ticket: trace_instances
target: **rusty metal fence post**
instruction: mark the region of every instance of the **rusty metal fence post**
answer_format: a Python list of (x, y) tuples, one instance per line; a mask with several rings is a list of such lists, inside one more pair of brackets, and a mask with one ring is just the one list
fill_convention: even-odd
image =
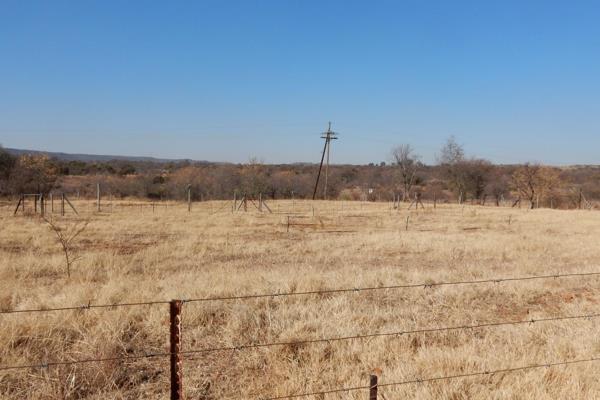
[(378, 376), (376, 375), (370, 375), (369, 394), (369, 400), (377, 400), (378, 394), (377, 395), (378, 389)]
[(171, 400), (183, 400), (182, 371), (181, 340), (181, 322), (182, 300), (172, 300), (170, 303), (170, 361), (171, 383)]

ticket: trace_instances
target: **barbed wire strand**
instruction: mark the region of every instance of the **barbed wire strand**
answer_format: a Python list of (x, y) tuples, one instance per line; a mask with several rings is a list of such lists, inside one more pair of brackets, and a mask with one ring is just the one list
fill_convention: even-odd
[[(264, 298), (270, 298), (294, 296), (302, 296), (345, 293), (386, 290), (420, 288), (429, 288), (445, 286), (472, 285), (477, 284), (496, 283), (550, 279), (558, 279), (576, 277), (582, 277), (599, 276), (600, 272), (585, 272), (583, 273), (574, 273), (530, 276), (526, 277), (516, 277), (494, 278), (465, 281), (447, 281), (406, 284), (383, 286), (330, 289), (296, 292), (283, 292), (233, 296), (223, 296), (182, 299), (186, 303), (222, 301), (245, 300)], [(154, 301), (145, 301), (125, 303), (101, 304), (90, 304), (78, 306), (72, 306), (53, 308), (27, 309), (17, 310), (4, 310), (0, 311), (0, 315), (24, 313), (38, 313), (59, 311), (80, 310), (84, 310), (98, 308), (111, 308), (137, 306), (165, 304), (170, 302), (166, 300), (158, 300)]]
[(226, 208), (231, 207), (233, 207), (233, 205), (231, 201), (227, 201), (226, 203), (215, 211), (211, 211), (210, 210), (209, 215), (214, 215), (222, 211)]
[[(182, 355), (190, 355), (204, 353), (227, 351), (236, 351), (246, 349), (281, 346), (292, 345), (300, 345), (327, 342), (354, 340), (377, 337), (392, 336), (399, 336), (411, 334), (439, 332), (445, 331), (475, 329), (491, 327), (525, 324), (563, 320), (588, 319), (600, 317), (600, 313), (594, 314), (542, 318), (517, 321), (509, 321), (447, 327), (430, 328), (400, 331), (338, 337), (314, 339), (298, 341), (264, 343), (227, 347), (223, 347), (202, 349), (184, 350), (179, 353)], [(47, 368), (53, 366), (70, 365), (97, 362), (121, 361), (144, 358), (159, 357), (169, 356), (174, 353), (146, 353), (148, 354), (117, 357), (48, 362), (35, 364), (12, 366), (0, 366), (0, 371), (24, 369), (34, 369)]]
[(600, 318), (600, 313), (595, 314), (591, 314), (556, 317), (551, 317), (514, 321), (505, 321), (475, 324), (471, 325), (462, 325), (446, 327), (428, 328), (409, 330), (390, 332), (384, 332), (368, 334), (337, 337), (312, 339), (296, 341), (278, 342), (263, 343), (202, 349), (185, 350), (180, 353), (189, 355), (193, 354), (230, 351), (279, 346), (293, 346), (329, 342), (355, 340), (378, 337), (394, 336), (398, 336), (414, 334), (461, 330), (479, 329), (483, 328), (515, 325), (532, 324), (540, 322), (561, 321), (567, 320)]
[(165, 357), (171, 355), (171, 353), (149, 353), (147, 354), (125, 356), (91, 359), (92, 358), (68, 361), (57, 361), (34, 364), (13, 366), (0, 366), (0, 371), (27, 369), (45, 369), (54, 366), (64, 366), (80, 364), (105, 362), (133, 360), (147, 358)]
[[(403, 381), (377, 384), (379, 388), (384, 387), (389, 387), (413, 384), (421, 384), (431, 382), (456, 379), (479, 376), (486, 376), (504, 373), (509, 373), (523, 371), (533, 369), (546, 368), (598, 361), (600, 361), (600, 357), (592, 357), (590, 358), (540, 364), (536, 364), (488, 371), (482, 371), (460, 374), (417, 379)], [(258, 400), (279, 400), (304, 397), (346, 392), (371, 389), (369, 385), (365, 386), (360, 386), (327, 390), (309, 393), (294, 394), (272, 397), (262, 397)]]
[(159, 301), (152, 301), (123, 303), (105, 304), (86, 304), (79, 306), (72, 306), (53, 308), (28, 309), (16, 310), (6, 310), (0, 311), (0, 315), (7, 314), (34, 313), (40, 313), (60, 311), (86, 310), (98, 308), (105, 308), (128, 307), (139, 306), (165, 304), (169, 304), (169, 301), (157, 300)]
[(406, 284), (371, 287), (363, 287), (319, 290), (298, 292), (286, 292), (262, 294), (234, 296), (212, 297), (184, 299), (186, 303), (251, 299), (274, 297), (297, 296), (329, 294), (355, 292), (385, 290), (419, 288), (429, 288), (443, 286), (463, 285), (522, 281), (544, 279), (554, 279), (576, 277), (599, 276), (600, 272), (589, 272), (585, 273), (573, 273), (563, 274), (543, 275), (524, 277), (516, 277), (485, 279), (466, 281), (448, 281)]

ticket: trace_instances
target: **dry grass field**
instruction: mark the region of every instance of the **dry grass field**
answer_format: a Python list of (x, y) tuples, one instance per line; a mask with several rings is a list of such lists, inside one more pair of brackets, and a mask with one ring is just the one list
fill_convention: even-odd
[[(417, 211), (391, 210), (387, 203), (269, 201), (273, 213), (231, 212), (231, 202), (197, 202), (189, 213), (185, 204), (162, 204), (153, 210), (149, 203), (116, 202), (97, 214), (91, 202), (76, 202), (80, 215), (54, 216), (56, 223), (67, 230), (78, 219), (89, 219), (89, 226), (73, 241), (75, 261), (68, 279), (63, 254), (54, 232), (37, 216), (12, 215), (14, 205), (4, 203), (0, 209), (0, 311), (222, 296), (459, 281), (600, 271), (600, 213), (587, 211), (535, 210), (449, 205)], [(261, 399), (289, 394), (367, 385), (370, 372), (380, 370), (380, 384), (600, 356), (600, 326), (598, 318), (577, 319), (458, 330), (198, 353), (184, 357), (184, 387), (188, 399)], [(600, 299), (600, 276), (380, 290), (191, 303), (183, 304), (183, 343), (186, 350), (368, 334), (597, 313)], [(168, 304), (36, 313), (5, 313), (0, 315), (0, 367), (168, 352)], [(0, 370), (0, 399), (165, 399), (169, 396), (169, 357), (156, 357), (47, 367), (40, 369)], [(600, 362), (585, 363), (379, 388), (382, 399), (600, 399)], [(313, 396), (307, 399), (367, 399), (364, 390)]]

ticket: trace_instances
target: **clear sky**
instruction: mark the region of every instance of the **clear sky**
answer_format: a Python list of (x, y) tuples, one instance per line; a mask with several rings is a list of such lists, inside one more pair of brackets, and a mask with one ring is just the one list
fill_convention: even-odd
[(268, 162), (318, 161), (322, 145), (319, 134), (331, 119), (341, 138), (332, 147), (332, 162), (359, 163), (387, 161), (392, 145), (410, 142), (429, 163), (445, 139), (453, 134), (469, 153), (498, 162), (600, 163), (600, 3), (596, 1), (307, 1), (185, 1), (169, 2), (131, 1), (0, 1), (0, 144), (10, 147), (70, 152), (186, 158), (242, 162), (253, 156)]

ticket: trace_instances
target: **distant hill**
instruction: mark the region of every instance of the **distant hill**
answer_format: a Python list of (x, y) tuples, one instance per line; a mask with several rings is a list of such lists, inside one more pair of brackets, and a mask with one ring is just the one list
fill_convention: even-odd
[[(54, 152), (35, 150), (8, 148), (2, 148), (14, 156), (19, 156), (25, 154), (42, 154), (59, 160), (66, 161), (97, 162), (123, 161), (134, 162), (142, 162), (162, 164), (165, 163), (180, 163), (187, 162), (195, 164), (224, 165), (236, 164), (231, 162), (198, 160), (188, 159), (171, 159), (150, 157), (138, 156), (99, 155), (97, 154), (82, 154), (58, 152)], [(289, 164), (281, 164), (284, 165), (291, 165), (299, 167), (306, 166), (311, 166), (315, 163), (305, 162), (296, 162)]]
[(120, 161), (143, 162), (161, 163), (176, 162), (182, 162), (209, 163), (206, 161), (201, 161), (186, 159), (167, 159), (151, 157), (131, 156), (104, 155), (88, 154), (74, 154), (59, 152), (53, 152), (34, 150), (30, 150), (9, 148), (5, 148), (6, 151), (16, 156), (27, 154), (43, 154), (56, 159), (67, 161), (98, 162), (107, 162), (116, 160)]

